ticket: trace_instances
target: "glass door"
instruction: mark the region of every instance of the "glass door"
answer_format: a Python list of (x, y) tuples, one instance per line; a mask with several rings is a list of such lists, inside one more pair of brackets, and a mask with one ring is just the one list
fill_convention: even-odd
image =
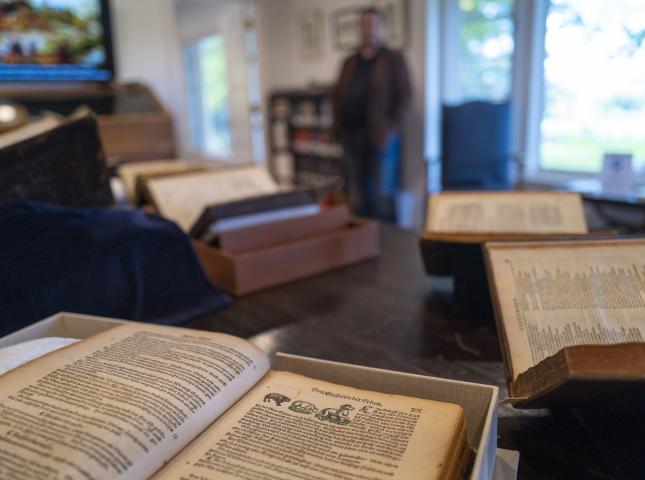
[(539, 170), (593, 173), (600, 172), (604, 153), (632, 153), (637, 168), (645, 167), (645, 3), (641, 0), (551, 0), (546, 19), (544, 72), (543, 109), (540, 125)]
[(263, 163), (265, 155), (259, 65), (254, 17), (255, 13), (252, 2), (244, 0), (174, 0), (179, 40), (184, 69), (185, 125), (184, 130), (188, 156), (203, 160), (213, 160), (230, 163)]

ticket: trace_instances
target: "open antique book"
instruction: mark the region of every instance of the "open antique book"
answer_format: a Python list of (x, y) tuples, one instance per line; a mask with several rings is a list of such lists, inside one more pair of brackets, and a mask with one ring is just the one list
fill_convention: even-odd
[(197, 172), (209, 170), (206, 165), (194, 162), (189, 162), (182, 160), (161, 160), (134, 162), (129, 162), (118, 166), (118, 174), (123, 182), (129, 199), (134, 205), (138, 205), (143, 202), (145, 193), (145, 185), (149, 179)]
[(454, 302), (460, 313), (480, 318), (492, 324), (494, 315), (491, 303), (482, 249), (484, 242), (493, 241), (556, 239), (584, 237), (598, 234), (589, 233), (581, 197), (579, 193), (542, 191), (501, 191), (497, 192), (446, 192), (431, 196), (428, 201), (427, 225), (420, 241), (420, 246), (426, 272), (431, 275), (445, 275), (454, 277)]
[(454, 235), (459, 239), (470, 234), (474, 238), (489, 235), (542, 235), (565, 234), (586, 234), (588, 229), (580, 194), (569, 192), (523, 191), (501, 191), (499, 192), (446, 192), (429, 197), (426, 230), (429, 235), (438, 234), (444, 238)]
[(189, 232), (207, 207), (226, 203), (251, 197), (278, 193), (279, 187), (266, 168), (259, 166), (242, 166), (211, 170), (150, 178), (146, 181), (145, 193), (151, 203), (161, 215), (174, 221), (185, 231)]
[(578, 406), (596, 403), (643, 392), (645, 388), (645, 238), (620, 238), (540, 242), (492, 242), (485, 245), (488, 271), (500, 338), (505, 356), (510, 395), (515, 404), (526, 407), (535, 407), (561, 405)]
[(465, 416), (461, 407), (453, 404), (350, 388), (283, 371), (271, 371), (267, 356), (250, 342), (228, 335), (177, 328), (126, 323), (47, 354), (0, 376), (0, 478), (167, 479), (264, 479), (268, 480), (337, 479), (460, 479), (472, 455), (466, 440)]
[[(163, 216), (172, 220), (193, 237), (207, 243), (217, 244), (222, 233), (259, 225), (270, 224), (284, 220), (314, 217), (321, 212), (314, 190), (282, 190), (265, 167), (248, 165), (222, 168), (185, 167), (163, 173), (159, 170), (152, 174), (141, 174), (143, 166), (124, 170), (126, 178), (134, 176), (139, 193)], [(158, 169), (166, 168), (168, 162), (159, 162)]]

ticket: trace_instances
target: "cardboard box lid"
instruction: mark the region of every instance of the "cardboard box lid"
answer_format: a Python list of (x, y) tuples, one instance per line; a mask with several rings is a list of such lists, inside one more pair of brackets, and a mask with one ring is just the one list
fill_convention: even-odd
[(114, 327), (127, 321), (105, 317), (65, 312), (60, 312), (0, 338), (0, 348), (2, 348), (38, 338), (47, 337), (64, 337), (82, 339), (87, 338), (93, 335)]
[(493, 475), (493, 480), (516, 480), (517, 477), (520, 454), (518, 451), (497, 448), (496, 460)]

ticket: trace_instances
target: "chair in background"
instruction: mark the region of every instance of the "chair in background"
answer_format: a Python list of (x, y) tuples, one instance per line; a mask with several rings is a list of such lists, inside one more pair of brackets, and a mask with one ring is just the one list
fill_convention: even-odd
[(492, 190), (507, 189), (511, 187), (510, 170), (510, 163), (512, 156), (510, 126), (511, 107), (510, 102), (496, 103), (475, 101), (453, 106), (442, 106), (442, 143), (441, 166), (442, 189), (447, 190)]

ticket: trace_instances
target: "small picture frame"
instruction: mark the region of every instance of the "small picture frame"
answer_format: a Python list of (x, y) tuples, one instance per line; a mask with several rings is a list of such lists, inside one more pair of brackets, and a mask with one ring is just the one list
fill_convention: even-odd
[(345, 51), (357, 48), (360, 42), (359, 29), (358, 23), (360, 18), (360, 9), (351, 7), (338, 10), (332, 13), (332, 22), (334, 46), (337, 50)]
[(308, 61), (314, 61), (318, 60), (323, 56), (324, 38), (324, 17), (321, 11), (317, 9), (312, 9), (301, 12), (298, 17), (298, 34), (301, 59)]
[(359, 24), (361, 12), (364, 8), (373, 7), (380, 10), (383, 18), (384, 42), (389, 48), (402, 49), (407, 48), (408, 40), (408, 0), (375, 0), (356, 7), (339, 9), (331, 14), (332, 35), (334, 47), (338, 50), (347, 51), (356, 49), (360, 44), (360, 35)]

